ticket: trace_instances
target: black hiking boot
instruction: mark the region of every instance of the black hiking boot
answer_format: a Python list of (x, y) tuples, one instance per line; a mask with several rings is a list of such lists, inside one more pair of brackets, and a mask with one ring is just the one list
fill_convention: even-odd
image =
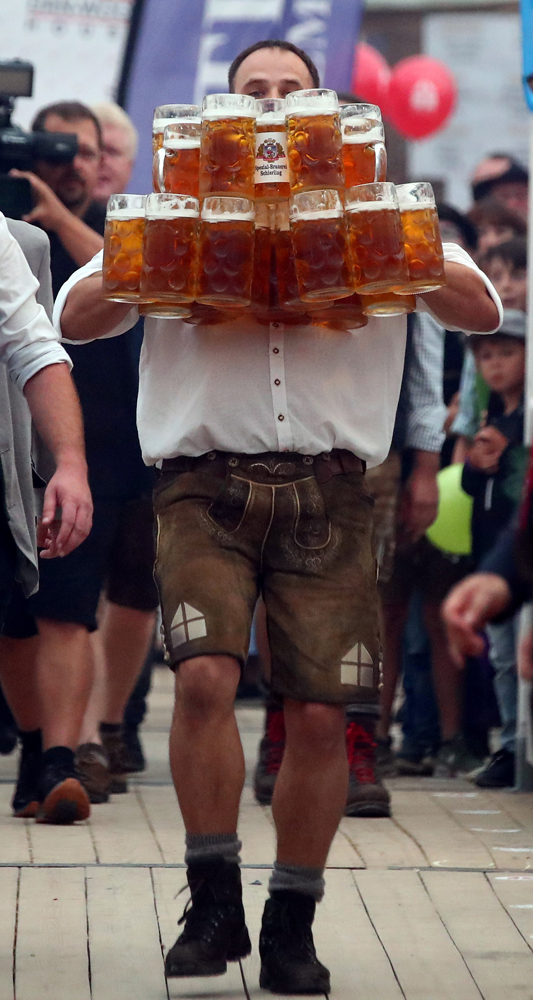
[(265, 904), (259, 943), (261, 960), (260, 987), (277, 994), (300, 995), (328, 994), (330, 990), (330, 975), (328, 969), (317, 960), (311, 929), (314, 917), (316, 904), (311, 896), (288, 890), (277, 890)]
[(192, 897), (178, 924), (185, 924), (184, 930), (166, 956), (165, 973), (167, 977), (217, 976), (227, 972), (227, 961), (236, 961), (249, 955), (251, 951), (251, 943), (246, 925), (242, 900), (241, 874), (238, 864), (227, 862), (222, 857), (189, 865), (187, 877)]
[(44, 763), (40, 777), (39, 790), (39, 797), (40, 803), (36, 818), (38, 823), (50, 823), (66, 825), (87, 819), (90, 814), (90, 802), (87, 794), (79, 779), (78, 773), (73, 765), (54, 763)]
[(22, 745), (19, 761), (18, 777), (11, 803), (14, 817), (29, 818), (36, 816), (39, 806), (39, 785), (42, 754), (41, 750), (26, 750)]

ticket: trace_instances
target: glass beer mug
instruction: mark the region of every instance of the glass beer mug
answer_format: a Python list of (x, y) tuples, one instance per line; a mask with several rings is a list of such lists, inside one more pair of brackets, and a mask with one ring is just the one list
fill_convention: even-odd
[(178, 104), (170, 104), (156, 107), (154, 111), (152, 130), (152, 138), (153, 170), (152, 171), (154, 192), (159, 193), (159, 158), (158, 151), (163, 147), (164, 133), (165, 127), (178, 119), (183, 120), (199, 119), (201, 113), (201, 109), (198, 105)]
[(438, 288), (445, 284), (444, 257), (438, 217), (433, 190), (429, 183), (420, 182), (400, 185), (396, 189), (400, 208), (404, 242), (409, 274), (408, 284), (396, 290), (401, 294), (424, 293)]
[(345, 204), (355, 278), (355, 288), (359, 292), (395, 291), (405, 284), (408, 273), (398, 201), (394, 185), (389, 181), (357, 186), (346, 191)]
[(362, 310), (365, 316), (384, 317), (391, 317), (405, 315), (416, 310), (416, 300), (415, 296), (406, 294), (402, 295), (392, 292), (379, 292), (371, 294), (361, 293)]
[(255, 173), (255, 202), (265, 201), (270, 204), (288, 200), (290, 193), (287, 146), (287, 131), (285, 121), (285, 101), (281, 99), (268, 98), (256, 101), (257, 118), (256, 126)]
[(344, 175), (342, 163), (342, 138), (337, 94), (333, 90), (316, 89), (291, 92), (286, 97), (286, 116), (289, 166), (291, 190), (291, 194), (320, 189), (342, 189), (344, 185)]
[(145, 221), (145, 211), (146, 195), (116, 194), (110, 197), (107, 207), (104, 238), (103, 275), (104, 298), (112, 301), (129, 302), (139, 302), (139, 287), (142, 264), (142, 252)]
[(198, 287), (197, 302), (218, 307), (240, 307), (251, 303), (254, 250), (254, 206), (252, 200), (230, 196), (216, 197), (205, 198), (202, 206), (199, 245)]
[(158, 152), (158, 177), (160, 191), (197, 197), (199, 192), (199, 167), (201, 119), (199, 118), (186, 120), (178, 120), (165, 127), (163, 141), (163, 146)]
[(256, 116), (255, 101), (251, 96), (234, 94), (212, 94), (204, 98), (202, 109), (202, 125), (200, 159), (200, 197), (234, 195), (253, 200), (255, 189), (255, 120)]
[(155, 193), (147, 196), (143, 260), (140, 288), (143, 303), (142, 314), (161, 318), (170, 317), (182, 317), (190, 312), (190, 306), (196, 295), (196, 278), (199, 201), (192, 197), (167, 193)]
[(346, 189), (360, 184), (372, 183), (386, 180), (387, 160), (384, 142), (384, 130), (381, 118), (381, 112), (378, 106), (367, 104), (344, 105), (340, 110), (342, 138), (342, 154)]
[(291, 241), (294, 254), (300, 297), (305, 302), (322, 302), (352, 295), (355, 290), (354, 275), (341, 199), (336, 190), (303, 192), (292, 196), (290, 206)]

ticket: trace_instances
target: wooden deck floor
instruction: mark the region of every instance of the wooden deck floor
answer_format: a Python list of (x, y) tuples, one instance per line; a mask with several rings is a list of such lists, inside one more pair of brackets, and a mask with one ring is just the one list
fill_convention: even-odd
[[(393, 800), (392, 820), (344, 819), (329, 856), (326, 898), (317, 911), (315, 937), (320, 957), (332, 970), (332, 999), (350, 1000), (533, 1000), (533, 795), (516, 795), (510, 792), (482, 793), (466, 782), (431, 779), (394, 779), (389, 783)], [(157, 669), (144, 740), (151, 766), (128, 793), (94, 809), (90, 821), (71, 828), (53, 828), (11, 818), (9, 805), (15, 764), (14, 757), (0, 759), (0, 1000), (173, 1000), (177, 998), (241, 1000), (244, 992), (238, 966), (232, 965), (226, 976), (210, 979), (164, 981), (162, 953), (173, 943), (187, 894), (176, 898), (184, 884), (183, 825), (171, 785), (167, 759), (167, 737), (171, 703), (171, 674)], [(256, 943), (274, 845), (274, 835), (270, 812), (253, 801), (250, 784), (262, 722), (261, 709), (244, 707), (238, 713), (249, 773), (240, 820), (245, 906), (255, 951), (242, 965), (251, 997), (266, 996), (258, 987), (259, 964)]]

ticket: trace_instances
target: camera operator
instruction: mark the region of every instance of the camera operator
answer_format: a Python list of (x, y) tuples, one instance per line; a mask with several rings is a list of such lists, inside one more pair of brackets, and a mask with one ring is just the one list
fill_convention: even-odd
[(49, 235), (51, 246), (51, 267), (54, 298), (61, 286), (76, 269), (87, 262), (103, 245), (102, 237), (105, 223), (105, 207), (92, 199), (98, 178), (102, 152), (102, 135), (98, 119), (88, 107), (79, 102), (66, 101), (49, 105), (37, 113), (32, 125), (32, 132), (61, 132), (76, 135), (78, 142), (78, 150), (72, 161), (67, 163), (53, 163), (46, 160), (35, 160), (33, 171), (11, 170), (11, 176), (25, 178), (30, 182), (36, 204), (30, 213), (24, 217), (26, 221), (39, 225)]

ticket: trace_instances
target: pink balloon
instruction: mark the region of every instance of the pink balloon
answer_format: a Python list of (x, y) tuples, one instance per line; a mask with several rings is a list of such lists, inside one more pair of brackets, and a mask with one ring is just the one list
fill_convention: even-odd
[(454, 77), (445, 64), (429, 56), (413, 56), (402, 60), (394, 67), (390, 78), (386, 109), (387, 117), (403, 136), (414, 140), (424, 138), (434, 133), (444, 126), (454, 110), (457, 98), (457, 87)]
[(351, 87), (352, 91), (358, 96), (370, 103), (376, 104), (382, 107), (386, 101), (391, 73), (389, 66), (383, 56), (374, 48), (364, 43), (359, 43), (356, 47)]

